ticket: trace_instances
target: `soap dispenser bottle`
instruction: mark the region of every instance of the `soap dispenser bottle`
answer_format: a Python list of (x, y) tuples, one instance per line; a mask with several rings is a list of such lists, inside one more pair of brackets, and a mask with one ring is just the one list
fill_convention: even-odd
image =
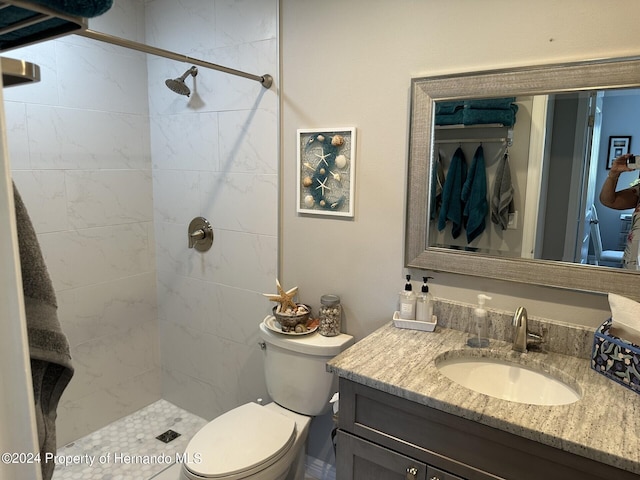
[(423, 284), (421, 288), (421, 292), (417, 294), (416, 303), (416, 320), (424, 322), (432, 322), (433, 306), (433, 298), (429, 290), (427, 283), (429, 279), (433, 279), (433, 277), (428, 277), (423, 277)]
[(412, 290), (412, 286), (410, 282), (411, 276), (406, 274), (407, 283), (405, 285), (404, 291), (400, 292), (399, 298), (400, 310), (399, 309), (400, 318), (406, 320), (415, 320), (416, 297)]
[(478, 306), (474, 310), (473, 318), (469, 337), (467, 341), (468, 346), (476, 348), (483, 348), (489, 346), (487, 312), (484, 308), (485, 300), (491, 300), (491, 297), (484, 294), (478, 294), (477, 298), (478, 300)]

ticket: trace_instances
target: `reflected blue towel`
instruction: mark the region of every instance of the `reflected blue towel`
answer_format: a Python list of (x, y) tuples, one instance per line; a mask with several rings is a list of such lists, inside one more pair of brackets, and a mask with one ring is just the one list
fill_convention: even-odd
[(445, 178), (441, 155), (438, 153), (435, 159), (432, 167), (430, 192), (431, 196), (431, 209), (430, 216), (431, 220), (435, 220), (437, 217), (437, 213), (442, 203), (442, 195)]
[(507, 109), (478, 109), (465, 107), (463, 111), (463, 124), (466, 125), (489, 124), (501, 124), (505, 126), (513, 126), (516, 121), (516, 114), (518, 110), (518, 106), (514, 104)]
[(452, 113), (444, 113), (435, 115), (435, 125), (457, 125), (463, 123), (463, 119), (464, 109), (460, 109)]
[(445, 114), (452, 114), (464, 107), (464, 101), (439, 101), (435, 103), (435, 111), (436, 115)]
[(505, 97), (503, 98), (495, 98), (481, 99), (469, 100), (465, 101), (466, 108), (479, 109), (509, 109), (512, 103), (516, 101), (516, 97)]
[(460, 234), (462, 228), (463, 212), (464, 208), (461, 195), (462, 189), (462, 185), (465, 183), (467, 170), (466, 161), (462, 149), (458, 147), (453, 156), (446, 177), (442, 197), (442, 204), (438, 221), (438, 230), (443, 231), (449, 219), (452, 223), (452, 234), (453, 238), (457, 238)]
[(462, 199), (465, 205), (463, 215), (464, 222), (467, 235), (467, 242), (470, 243), (482, 233), (485, 229), (486, 224), (485, 219), (488, 213), (488, 209), (485, 162), (484, 156), (483, 147), (479, 146), (475, 153), (470, 167), (468, 176), (462, 188)]

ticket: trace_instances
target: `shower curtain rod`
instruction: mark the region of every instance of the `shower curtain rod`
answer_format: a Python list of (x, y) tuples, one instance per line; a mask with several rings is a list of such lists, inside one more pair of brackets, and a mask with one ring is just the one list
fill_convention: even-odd
[(242, 71), (226, 67), (180, 54), (167, 50), (151, 46), (89, 29), (86, 29), (72, 33), (96, 40), (108, 43), (154, 55), (203, 67), (246, 78), (260, 82), (264, 88), (269, 89), (273, 83), (273, 79), (271, 75), (267, 74), (260, 76), (255, 75)]

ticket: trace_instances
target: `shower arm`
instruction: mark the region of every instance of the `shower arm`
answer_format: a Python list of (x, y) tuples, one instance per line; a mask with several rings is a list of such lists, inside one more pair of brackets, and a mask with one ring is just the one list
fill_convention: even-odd
[(255, 75), (242, 71), (226, 67), (180, 54), (167, 50), (155, 47), (88, 29), (76, 32), (74, 34), (123, 47), (166, 58), (220, 71), (226, 73), (246, 78), (260, 82), (264, 88), (269, 89), (273, 83), (273, 79), (271, 75), (267, 74), (260, 76)]

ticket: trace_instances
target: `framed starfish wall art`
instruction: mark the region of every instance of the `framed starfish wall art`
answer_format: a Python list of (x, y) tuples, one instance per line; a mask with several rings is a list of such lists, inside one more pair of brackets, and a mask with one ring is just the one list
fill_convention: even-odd
[(298, 145), (298, 164), (297, 179), (298, 183), (297, 212), (305, 214), (328, 215), (354, 217), (355, 156), (356, 129), (352, 127), (345, 128), (298, 129), (297, 133)]

